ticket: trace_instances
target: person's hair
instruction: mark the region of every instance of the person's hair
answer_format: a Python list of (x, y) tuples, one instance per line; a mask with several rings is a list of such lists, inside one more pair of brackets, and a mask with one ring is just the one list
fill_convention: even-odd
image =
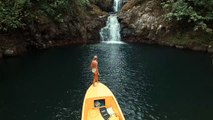
[(93, 59), (97, 59), (98, 58), (96, 54), (93, 58)]

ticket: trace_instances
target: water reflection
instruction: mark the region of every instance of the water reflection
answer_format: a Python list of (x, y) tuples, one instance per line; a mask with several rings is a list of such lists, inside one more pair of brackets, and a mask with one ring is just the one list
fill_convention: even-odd
[(99, 62), (100, 80), (110, 88), (115, 95), (127, 120), (178, 120), (182, 119), (191, 120), (200, 120), (200, 118), (204, 120), (212, 119), (212, 111), (213, 106), (212, 87), (213, 70), (211, 64), (211, 59), (207, 54), (190, 52), (168, 48), (151, 46), (124, 44), (107, 44), (103, 43), (83, 46), (74, 46), (66, 48), (52, 49), (47, 50), (38, 54), (28, 55), (24, 57), (12, 58), (0, 64), (0, 113), (0, 119), (5, 120), (65, 120), (69, 119), (74, 120), (79, 120), (81, 116), (81, 109), (86, 89), (92, 84), (93, 76), (90, 70), (90, 63), (94, 55), (99, 55)]
[[(91, 83), (93, 78), (92, 74), (88, 69), (93, 56), (94, 55), (99, 55), (99, 63), (100, 81), (107, 85), (112, 91), (115, 95), (127, 120), (132, 120), (130, 119), (139, 120), (145, 118), (148, 113), (148, 118), (152, 117), (153, 119), (157, 119), (156, 115), (152, 115), (150, 112), (151, 108), (154, 112), (154, 107), (147, 102), (148, 95), (152, 85), (148, 79), (148, 76), (146, 72), (146, 69), (143, 62), (137, 62), (138, 58), (135, 58), (134, 54), (137, 54), (136, 51), (126, 44), (106, 44), (102, 43), (102, 44), (87, 46), (88, 51), (82, 51), (81, 53), (83, 57), (82, 60), (82, 80), (85, 81), (85, 87), (89, 87)], [(136, 64), (130, 64), (136, 62)]]

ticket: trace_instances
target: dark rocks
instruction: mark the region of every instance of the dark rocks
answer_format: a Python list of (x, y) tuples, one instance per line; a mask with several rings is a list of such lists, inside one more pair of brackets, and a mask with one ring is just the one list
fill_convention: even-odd
[(4, 53), (5, 56), (14, 56), (14, 52), (15, 53), (13, 49), (11, 48), (9, 48), (5, 50)]
[[(49, 16), (38, 16), (38, 20), (35, 24), (31, 26), (31, 37), (29, 41), (27, 41), (27, 45), (34, 48), (42, 49), (61, 45), (65, 45), (73, 43), (73, 44), (77, 43), (86, 43), (95, 41), (95, 42), (100, 40), (99, 35), (99, 31), (104, 25), (105, 27), (105, 22), (107, 15), (107, 13), (103, 11), (97, 6), (94, 4), (98, 4), (98, 2), (102, 2), (100, 1), (96, 2), (93, 2), (95, 3), (88, 5), (86, 9), (82, 9), (80, 6), (76, 5), (75, 8), (75, 16), (71, 15), (65, 15), (63, 18), (63, 22), (55, 22), (50, 18), (47, 17)], [(102, 0), (104, 4), (104, 6), (109, 6), (109, 5), (112, 0)], [(48, 42), (50, 41), (57, 41), (55, 42)], [(77, 42), (76, 43), (77, 40), (82, 40)]]
[(213, 53), (213, 47), (211, 47), (206, 50), (210, 53)]
[(122, 6), (128, 2), (128, 0), (123, 0), (122, 2)]
[(1, 48), (0, 50), (0, 59), (4, 58), (3, 57), (3, 54)]
[(25, 46), (21, 45), (15, 45), (15, 46), (8, 48), (5, 49), (3, 53), (4, 56), (8, 56), (9, 57), (18, 55), (22, 54), (27, 51)]
[[(123, 36), (123, 40), (130, 42), (143, 43), (147, 43), (149, 44), (156, 43), (160, 45), (178, 48), (179, 49), (190, 49), (196, 51), (212, 52), (213, 54), (213, 49), (210, 43), (209, 42), (210, 46), (207, 45), (201, 42), (197, 42), (195, 38), (200, 40), (201, 41), (202, 41), (202, 36), (201, 38), (197, 38), (197, 36), (203, 34), (201, 33), (196, 33), (192, 31), (183, 31), (183, 26), (179, 26), (175, 23), (167, 20), (165, 16), (166, 16), (167, 12), (162, 9), (161, 5), (161, 1), (157, 0), (146, 0), (142, 2), (143, 1), (137, 0), (129, 0), (124, 6), (119, 14), (119, 22), (120, 20), (122, 30), (121, 31), (121, 36)], [(133, 39), (133, 38), (137, 38), (138, 39)], [(189, 42), (192, 41), (194, 42)]]
[(183, 49), (185, 47), (180, 45), (175, 45), (176, 48)]
[(113, 10), (113, 0), (98, 0), (95, 4), (101, 8), (101, 10), (108, 12), (112, 12)]
[(135, 36), (135, 35), (134, 31), (135, 33), (134, 29), (126, 28), (124, 28), (120, 31), (122, 32), (122, 36), (125, 37), (131, 36)]
[(73, 5), (72, 11), (69, 10), (60, 17), (60, 21), (57, 21), (50, 16), (46, 15), (38, 15), (34, 21), (25, 28), (27, 29), (15, 31), (5, 35), (0, 35), (0, 50), (0, 59), (5, 56), (13, 56), (21, 54), (27, 51), (26, 46), (29, 50), (34, 49), (43, 49), (56, 46), (61, 46), (73, 44), (77, 44), (96, 43), (100, 41), (99, 34), (100, 29), (105, 26), (106, 21), (108, 13), (104, 11), (112, 11), (113, 0), (99, 0), (89, 5), (84, 9), (78, 4)]
[[(158, 44), (159, 45), (171, 47), (176, 47), (173, 43), (171, 43), (167, 41), (157, 41), (155, 40)], [(180, 48), (182, 48), (182, 46), (181, 46), (176, 46)]]
[(89, 41), (99, 41), (100, 39), (99, 32), (101, 28), (105, 26), (105, 23), (106, 17), (102, 17), (98, 19), (92, 19), (85, 21), (86, 25), (86, 27), (85, 25), (87, 33), (86, 36), (88, 38), (85, 38)]
[[(168, 28), (165, 24), (164, 20), (165, 18), (165, 17), (158, 6), (160, 6), (160, 2), (156, 0), (154, 0), (144, 1), (143, 3), (139, 4), (138, 5), (139, 0), (132, 0), (127, 2), (119, 15), (119, 18), (123, 27), (126, 29), (131, 29), (135, 30), (132, 32), (136, 35), (135, 36), (141, 37), (143, 39), (158, 40), (159, 38), (159, 36), (164, 36), (166, 33), (166, 29), (164, 28)], [(130, 30), (124, 30), (126, 31), (121, 31), (122, 36), (127, 36), (125, 37), (131, 36), (128, 31)], [(132, 7), (127, 7), (130, 6)]]
[(165, 42), (161, 45), (169, 46), (170, 47), (174, 47), (175, 45), (173, 43)]
[(193, 49), (191, 50), (198, 51), (207, 51), (206, 47), (204, 46), (195, 46), (191, 48)]

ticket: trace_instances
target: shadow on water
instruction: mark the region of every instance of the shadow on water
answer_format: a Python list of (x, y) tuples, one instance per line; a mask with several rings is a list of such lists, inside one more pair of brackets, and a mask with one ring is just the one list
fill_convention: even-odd
[(66, 120), (68, 119), (79, 120), (81, 116), (81, 109), (85, 93), (87, 89), (91, 84), (93, 77), (89, 67), (94, 54), (99, 56), (99, 62), (100, 80), (110, 88), (115, 95), (127, 120), (198, 120), (202, 119), (209, 120), (213, 118), (211, 114), (213, 110), (213, 98), (212, 93), (213, 89), (213, 69), (211, 65), (211, 60), (208, 54), (185, 51), (168, 48), (154, 46), (127, 44), (109, 44), (102, 43), (83, 46), (76, 46), (54, 49), (50, 49), (42, 52), (15, 58), (10, 58), (0, 63), (0, 119), (4, 120)]

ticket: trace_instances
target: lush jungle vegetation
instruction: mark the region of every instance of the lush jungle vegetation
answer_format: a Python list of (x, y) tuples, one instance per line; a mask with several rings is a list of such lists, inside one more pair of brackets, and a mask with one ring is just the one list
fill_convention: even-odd
[(204, 30), (207, 32), (213, 33), (211, 28), (213, 27), (212, 25), (213, 19), (213, 0), (166, 0), (162, 2), (163, 8), (168, 12), (167, 17), (170, 20), (176, 21), (182, 23), (189, 23), (193, 25), (194, 27), (194, 31), (198, 30), (199, 29)]
[[(75, 14), (72, 9), (76, 9), (74, 6), (79, 5), (83, 7), (90, 2), (87, 0), (13, 0), (15, 1), (7, 0), (1, 0), (0, 3), (0, 30), (3, 31), (11, 31), (15, 29), (19, 29), (21, 28), (23, 29), (27, 27), (27, 25), (36, 19), (38, 15), (46, 15), (58, 22), (63, 22), (62, 16), (65, 14)], [(189, 23), (193, 23), (194, 27), (194, 30), (200, 29), (204, 30), (208, 32), (212, 32), (212, 28), (211, 24), (213, 20), (213, 0), (163, 0), (162, 3), (163, 8), (168, 12), (167, 17), (169, 20), (173, 20), (181, 22)]]
[(68, 14), (73, 17), (78, 13), (75, 13), (74, 8), (75, 10), (77, 6), (81, 6), (82, 10), (89, 2), (88, 0), (11, 0), (1, 0), (0, 3), (0, 31), (5, 32), (12, 31), (18, 29), (26, 29), (30, 23), (36, 20), (39, 15), (42, 15), (47, 16), (53, 20), (57, 22), (63, 22), (63, 15)]
[[(63, 23), (65, 16), (69, 16), (75, 23), (75, 19), (79, 16), (78, 10), (75, 9), (81, 9), (81, 10), (85, 9), (88, 4), (93, 3), (99, 0), (12, 0), (14, 1), (8, 0), (0, 0), (0, 33), (12, 33), (16, 30), (22, 30), (29, 29), (33, 22), (39, 20), (39, 16), (45, 16), (50, 19), (56, 23)], [(213, 23), (212, 25), (213, 19), (213, 0), (161, 0), (162, 9), (165, 11), (167, 20), (171, 21), (179, 26), (181, 26), (180, 31), (189, 28), (188, 30), (191, 31), (205, 32), (206, 36), (211, 37), (213, 34)], [(131, 1), (138, 1), (142, 2), (148, 0), (128, 0)], [(209, 37), (207, 41), (209, 44)], [(196, 38), (194, 36), (193, 40)], [(105, 0), (100, 0), (103, 1)]]

